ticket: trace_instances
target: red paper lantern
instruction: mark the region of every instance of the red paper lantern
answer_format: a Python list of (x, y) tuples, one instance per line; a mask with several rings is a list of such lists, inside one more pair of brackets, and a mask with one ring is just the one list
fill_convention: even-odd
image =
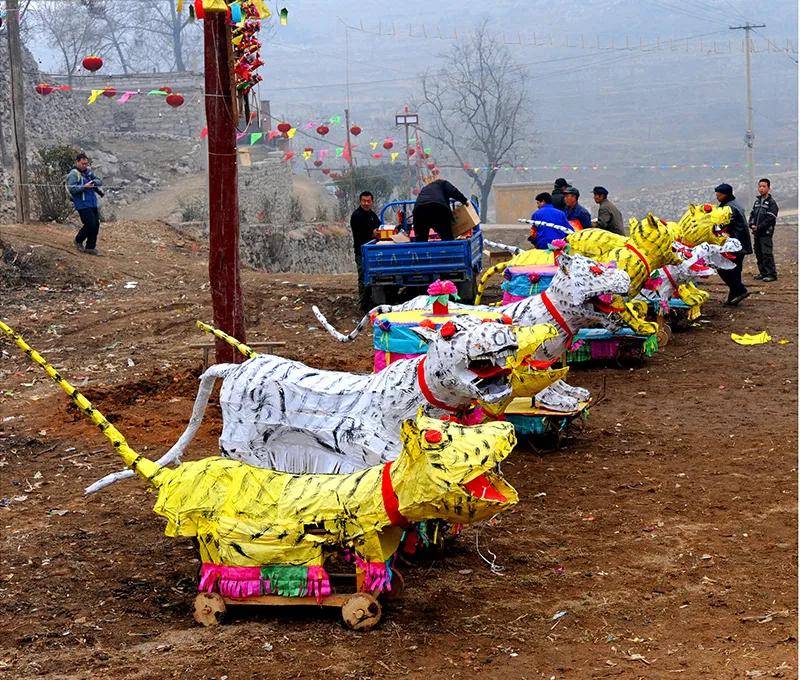
[(314, 150), (313, 147), (305, 147), (304, 150), (306, 152), (313, 153)]
[(171, 87), (165, 86), (161, 86), (163, 87), (157, 88), (161, 91), (167, 94), (171, 94), (173, 91)]
[(315, 167), (319, 167), (322, 165), (322, 161), (320, 160), (315, 160), (313, 163)]
[(95, 55), (91, 55), (86, 57), (82, 60), (82, 64), (85, 69), (91, 72), (94, 72), (100, 69), (103, 65), (103, 59), (100, 57)]
[(40, 83), (35, 86), (35, 90), (41, 95), (46, 96), (53, 92), (55, 88), (47, 83)]
[(329, 175), (330, 171), (330, 169), (328, 168), (322, 168), (322, 173), (326, 175)]
[(408, 148), (407, 151), (407, 155), (410, 157), (414, 155), (415, 151), (416, 150), (412, 148)]
[(382, 145), (384, 149), (389, 150), (393, 148), (393, 143), (392, 141), (387, 139)]
[(286, 122), (282, 122), (277, 125), (278, 132), (279, 131), (284, 134), (288, 133), (291, 130), (292, 126), (290, 123)]
[(102, 93), (104, 97), (112, 98), (117, 95), (117, 90), (113, 87), (108, 87), (104, 89), (103, 93)]
[(169, 93), (166, 98), (166, 103), (170, 106), (174, 108), (180, 107), (184, 102), (184, 97), (177, 93)]
[(350, 133), (355, 136), (359, 136), (362, 131), (362, 129), (358, 126), (357, 125), (353, 125), (350, 129)]
[(323, 125), (318, 126), (316, 129), (317, 134), (324, 136), (329, 132), (329, 127), (323, 124)]

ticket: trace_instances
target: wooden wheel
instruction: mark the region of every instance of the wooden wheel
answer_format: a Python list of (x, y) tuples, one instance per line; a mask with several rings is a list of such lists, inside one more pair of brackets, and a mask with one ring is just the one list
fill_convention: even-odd
[(660, 349), (667, 346), (672, 336), (672, 329), (668, 323), (663, 323), (665, 324), (661, 325), (657, 333), (658, 344)]
[(221, 595), (217, 593), (200, 592), (196, 597), (194, 603), (194, 611), (193, 615), (196, 622), (204, 626), (211, 626), (218, 625), (222, 622), (226, 609), (225, 603)]
[(369, 630), (375, 627), (380, 620), (382, 615), (382, 609), (380, 604), (374, 597), (367, 593), (358, 593), (351, 596), (342, 606), (342, 615), (343, 621), (346, 627), (352, 630)]
[(401, 599), (403, 596), (405, 588), (404, 578), (401, 573), (395, 567), (391, 567), (392, 576), (391, 585), (391, 590), (387, 591), (385, 594), (386, 599), (390, 601)]

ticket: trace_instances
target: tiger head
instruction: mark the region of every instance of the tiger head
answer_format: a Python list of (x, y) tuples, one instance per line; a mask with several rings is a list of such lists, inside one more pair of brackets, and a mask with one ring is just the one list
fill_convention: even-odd
[(690, 204), (685, 212), (677, 223), (673, 222), (668, 223), (674, 239), (689, 247), (693, 247), (703, 243), (710, 243), (718, 245), (722, 245), (728, 237), (727, 229), (731, 222), (732, 216), (732, 210), (729, 206), (719, 207), (710, 204), (698, 205)]
[(492, 422), (471, 427), (427, 417), (420, 411), (416, 418), (407, 420), (402, 424), (401, 437), (403, 444), (402, 451), (391, 467), (391, 481), (397, 496), (399, 512), (411, 522), (435, 519), (440, 519), (455, 523), (471, 523), (487, 519), (519, 502), (517, 492), (502, 476), (498, 466), (509, 454), (516, 443), (513, 424), (505, 422)]

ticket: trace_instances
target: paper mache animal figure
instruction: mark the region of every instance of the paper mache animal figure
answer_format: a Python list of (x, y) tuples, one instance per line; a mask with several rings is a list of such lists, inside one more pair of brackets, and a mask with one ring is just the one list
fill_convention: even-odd
[[(650, 278), (645, 284), (639, 297), (652, 302), (658, 302), (664, 311), (668, 311), (670, 299), (677, 296), (681, 285), (714, 275), (718, 269), (729, 269), (735, 267), (729, 256), (741, 250), (741, 244), (737, 239), (729, 238), (721, 245), (703, 243), (688, 250), (686, 259), (676, 265), (668, 265), (652, 273)], [(704, 304), (708, 298), (708, 293), (699, 289), (687, 290), (687, 295), (691, 301), (692, 306)]]
[(243, 462), (216, 456), (167, 468), (138, 454), (110, 422), (12, 329), (0, 321), (0, 329), (10, 336), (32, 361), (39, 365), (111, 442), (127, 467), (158, 490), (153, 512), (167, 519), (166, 536), (196, 538), (202, 563), (199, 589), (233, 598), (272, 594), (322, 597), (332, 592), (323, 560), (330, 551), (347, 549), (355, 552), (356, 565), (364, 574), (363, 591), (377, 593), (391, 588), (390, 559), (398, 547), (405, 527), (410, 523), (434, 519), (463, 524), (482, 521), (518, 503), (517, 491), (499, 474), (499, 466), (517, 443), (511, 423), (497, 422), (471, 427), (424, 416), (421, 409), (415, 417), (403, 422), (395, 460), (348, 474), (292, 474), (251, 466)]
[[(254, 465), (294, 473), (348, 473), (391, 460), (400, 448), (400, 422), (413, 416), (421, 406), (429, 414), (466, 414), (475, 401), (498, 403), (511, 397), (508, 361), (519, 350), (518, 335), (530, 352), (534, 348), (508, 324), (498, 321), (487, 323), (468, 315), (455, 319), (439, 332), (423, 327), (413, 329), (431, 345), (427, 356), (397, 362), (378, 374), (359, 374), (321, 370), (278, 356), (257, 354), (223, 332), (199, 323), (200, 327), (240, 349), (250, 359), (242, 364), (215, 364), (203, 373), (189, 424), (174, 446), (159, 459), (161, 466), (180, 459), (199, 428), (216, 380), (222, 378), (219, 400), (224, 424), (219, 442), (222, 456)], [(87, 494), (132, 475), (128, 470), (110, 474), (86, 488)]]
[[(450, 302), (450, 311), (466, 311), (478, 315), (488, 311), (501, 313), (509, 317), (514, 325), (521, 327), (547, 323), (556, 327), (559, 335), (542, 343), (532, 356), (533, 368), (545, 369), (557, 361), (568, 347), (579, 329), (590, 327), (601, 327), (616, 331), (624, 325), (619, 315), (623, 307), (613, 307), (612, 297), (626, 295), (630, 286), (630, 276), (619, 268), (603, 265), (581, 255), (574, 255), (563, 252), (558, 257), (558, 269), (547, 291), (506, 305), (496, 306), (474, 306)], [(587, 390), (571, 386), (559, 378), (535, 396), (537, 406), (563, 412), (575, 410), (581, 401), (586, 401), (590, 396)], [(425, 309), (428, 305), (428, 297), (423, 295), (397, 305), (384, 305), (375, 308), (362, 318), (354, 330), (347, 334), (342, 334), (335, 329), (315, 305), (312, 309), (320, 324), (335, 338), (341, 342), (351, 342), (368, 325), (375, 314), (413, 309)]]

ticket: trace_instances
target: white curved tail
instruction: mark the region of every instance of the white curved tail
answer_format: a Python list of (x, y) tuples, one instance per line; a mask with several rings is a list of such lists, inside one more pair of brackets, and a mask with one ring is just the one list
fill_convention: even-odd
[(521, 248), (512, 246), (498, 242), (492, 241), (488, 239), (484, 238), (484, 245), (488, 246), (497, 250), (505, 251), (511, 253), (515, 255), (523, 251)]
[(353, 341), (369, 323), (372, 315), (377, 314), (391, 312), (394, 308), (390, 305), (381, 305), (374, 308), (364, 315), (356, 327), (349, 334), (344, 334), (336, 330), (328, 321), (321, 311), (316, 305), (312, 305), (312, 311), (319, 322), (325, 329), (328, 333), (338, 341), (344, 343)]
[[(210, 367), (200, 378), (200, 385), (193, 408), (192, 415), (186, 428), (177, 441), (156, 463), (162, 467), (174, 462), (178, 462), (193, 439), (202, 422), (210, 396), (212, 392), (217, 378), (224, 378), (228, 371), (239, 366), (237, 364), (219, 364)], [(127, 469), (109, 474), (85, 488), (85, 494), (93, 493), (120, 480), (135, 476), (133, 470)]]

